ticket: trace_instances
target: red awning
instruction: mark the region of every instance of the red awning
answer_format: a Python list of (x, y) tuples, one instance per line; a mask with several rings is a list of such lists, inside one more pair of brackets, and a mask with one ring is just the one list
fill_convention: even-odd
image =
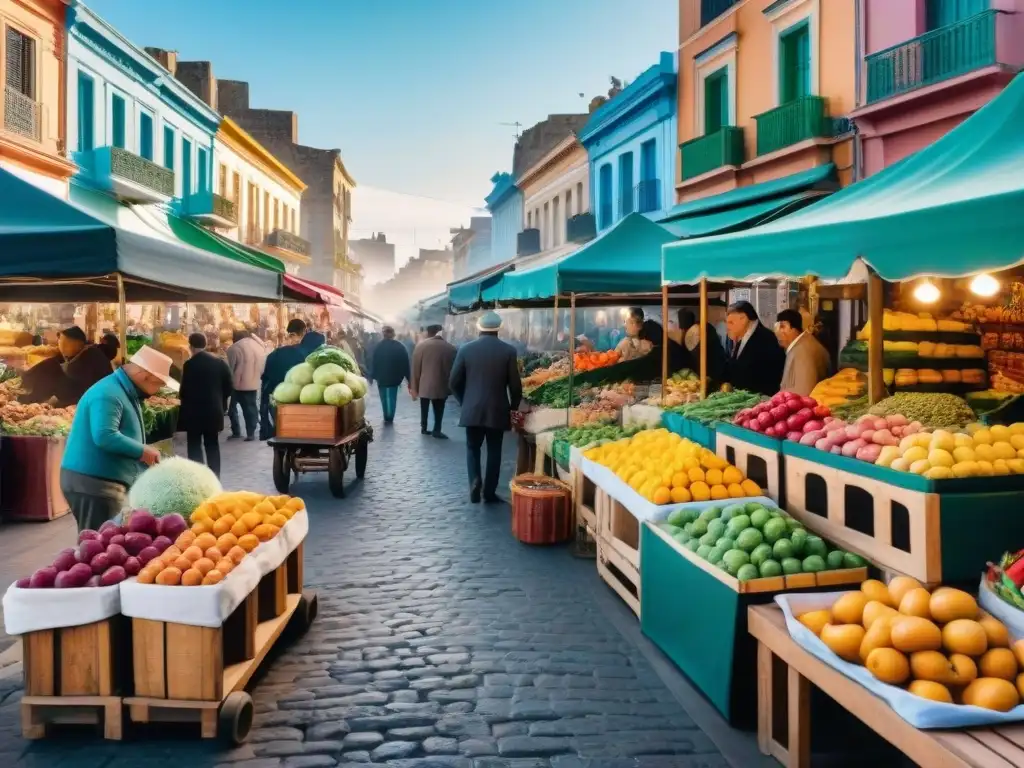
[(301, 278), (284, 273), (283, 278), (284, 297), (285, 301), (308, 303), (313, 303), (331, 306), (340, 306), (345, 304), (342, 292), (331, 286), (314, 281)]

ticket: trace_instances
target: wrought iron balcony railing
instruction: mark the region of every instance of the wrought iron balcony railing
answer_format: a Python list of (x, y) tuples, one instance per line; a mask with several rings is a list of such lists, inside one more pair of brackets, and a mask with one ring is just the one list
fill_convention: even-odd
[(10, 87), (4, 89), (3, 110), (3, 128), (8, 131), (36, 141), (41, 141), (42, 133), (42, 104)]
[(808, 139), (831, 136), (832, 122), (827, 113), (827, 100), (819, 96), (806, 96), (794, 100), (755, 117), (757, 125), (757, 154), (761, 156)]

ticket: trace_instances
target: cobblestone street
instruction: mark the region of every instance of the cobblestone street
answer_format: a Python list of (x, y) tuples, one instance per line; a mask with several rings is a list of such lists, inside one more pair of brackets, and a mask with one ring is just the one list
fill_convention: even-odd
[[(243, 768), (313, 768), (373, 762), (408, 768), (656, 768), (751, 768), (773, 764), (758, 755), (752, 735), (730, 731), (640, 633), (635, 619), (598, 578), (592, 560), (574, 559), (566, 549), (528, 548), (510, 536), (507, 506), (470, 505), (465, 477), (464, 442), (453, 403), (446, 418), (450, 442), (419, 435), (418, 408), (403, 394), (395, 427), (383, 430), (376, 401), (369, 405), (376, 431), (365, 482), (350, 487), (346, 500), (331, 499), (324, 474), (308, 476), (292, 489), (308, 502), (312, 528), (306, 543), (306, 582), (319, 596), (319, 617), (307, 635), (278, 652), (252, 687), (258, 715), (248, 743), (235, 749), (197, 739), (197, 730), (163, 731), (115, 745), (87, 736), (28, 743), (19, 734), (20, 679), (0, 689), (0, 766), (125, 768), (233, 765)], [(269, 449), (260, 444), (227, 443), (224, 452), (224, 486), (272, 492)], [(511, 476), (514, 440), (507, 438), (505, 482)]]

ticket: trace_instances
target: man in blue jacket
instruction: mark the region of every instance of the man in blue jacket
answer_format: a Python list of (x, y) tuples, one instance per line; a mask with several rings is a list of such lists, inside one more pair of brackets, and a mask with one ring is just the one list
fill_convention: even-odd
[(128, 364), (100, 380), (87, 390), (79, 402), (66, 444), (60, 472), (61, 488), (80, 530), (95, 529), (121, 512), (128, 490), (144, 467), (158, 462), (160, 455), (156, 449), (146, 445), (141, 402), (164, 388), (178, 391), (178, 383), (170, 376), (171, 358), (145, 345), (131, 359)]
[(326, 342), (325, 335), (315, 331), (308, 331), (305, 322), (296, 318), (289, 322), (286, 329), (288, 342), (270, 353), (266, 359), (261, 380), (260, 411), (260, 440), (264, 441), (273, 437), (274, 431), (269, 404), (271, 395), (276, 387), (283, 382), (289, 370), (293, 367), (305, 361), (306, 357)]

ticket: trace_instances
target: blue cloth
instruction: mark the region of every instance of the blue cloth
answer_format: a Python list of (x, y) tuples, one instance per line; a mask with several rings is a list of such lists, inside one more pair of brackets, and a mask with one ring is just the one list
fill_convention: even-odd
[(145, 437), (139, 391), (124, 371), (119, 369), (90, 387), (79, 402), (66, 444), (61, 467), (91, 477), (132, 485), (142, 469), (140, 461), (145, 445)]
[(398, 386), (387, 386), (379, 384), (378, 389), (382, 406), (383, 417), (386, 422), (394, 421), (397, 405)]
[(370, 379), (385, 387), (395, 387), (400, 385), (404, 380), (411, 381), (410, 356), (403, 344), (393, 339), (384, 339), (376, 347), (370, 364), (369, 377)]

